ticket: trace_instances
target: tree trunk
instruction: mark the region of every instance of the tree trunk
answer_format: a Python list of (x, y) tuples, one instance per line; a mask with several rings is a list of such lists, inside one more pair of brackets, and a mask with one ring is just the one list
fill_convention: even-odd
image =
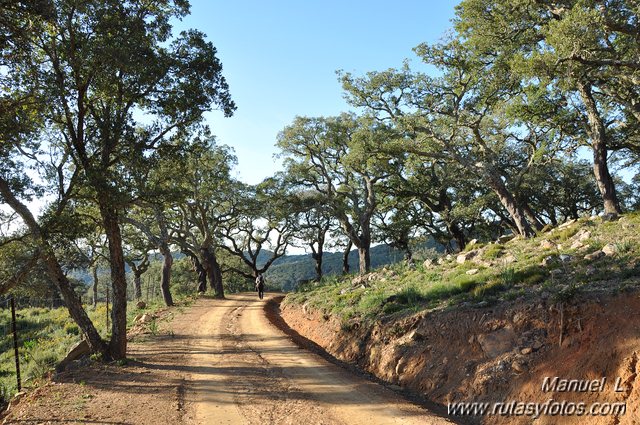
[(465, 248), (466, 244), (466, 238), (463, 231), (460, 228), (457, 223), (453, 222), (446, 222), (446, 226), (448, 231), (455, 240), (458, 247), (459, 251), (461, 251)]
[(190, 255), (191, 260), (195, 271), (197, 275), (198, 283), (197, 291), (202, 293), (206, 292), (207, 286), (207, 276), (206, 271), (202, 264), (198, 258), (198, 257), (194, 255)]
[(105, 232), (108, 242), (110, 258), (111, 280), (111, 286), (113, 290), (111, 315), (112, 323), (112, 333), (109, 347), (112, 358), (116, 360), (126, 358), (127, 339), (126, 329), (127, 292), (126, 271), (122, 243), (122, 238), (118, 220), (118, 214), (115, 208), (107, 204), (103, 197), (99, 204)]
[(618, 201), (614, 182), (610, 174), (607, 161), (607, 136), (605, 127), (597, 108), (597, 105), (593, 97), (590, 85), (580, 82), (577, 86), (586, 109), (589, 126), (589, 132), (593, 153), (593, 168), (595, 179), (603, 200), (604, 206), (604, 212), (607, 214), (618, 214), (622, 212)]
[(530, 223), (533, 224), (534, 228), (538, 231), (540, 231), (544, 226), (544, 225), (531, 209), (528, 204), (525, 203), (522, 209)]
[(107, 345), (102, 339), (82, 306), (81, 300), (73, 290), (71, 285), (50, 247), (49, 249), (45, 250), (42, 257), (45, 262), (50, 278), (54, 281), (60, 292), (64, 300), (70, 315), (82, 331), (84, 338), (90, 346), (92, 352), (103, 354), (107, 359), (110, 358)]
[(359, 274), (365, 274), (370, 271), (370, 248), (368, 244), (362, 246), (358, 248), (359, 258)]
[(98, 284), (99, 282), (97, 270), (97, 266), (94, 265), (92, 268), (93, 282), (92, 288), (93, 298), (93, 304), (94, 310), (97, 306), (98, 298)]
[(343, 274), (349, 274), (350, 270), (349, 260), (349, 256), (353, 243), (349, 240), (345, 249), (343, 253), (342, 260), (342, 266)]
[(142, 297), (141, 279), (141, 275), (144, 273), (139, 270), (133, 270), (134, 274), (134, 289), (135, 299), (139, 301)]
[(54, 283), (60, 292), (71, 317), (79, 327), (92, 352), (97, 353), (101, 353), (107, 358), (109, 358), (109, 351), (107, 346), (100, 336), (83, 307), (81, 301), (74, 292), (71, 284), (65, 274), (55, 254), (37, 221), (26, 206), (15, 197), (10, 187), (6, 181), (0, 177), (0, 194), (5, 202), (20, 216), (31, 233), (36, 243), (42, 251), (41, 257), (45, 263), (48, 276)]
[(548, 210), (548, 215), (550, 222), (551, 225), (555, 227), (558, 225), (557, 216), (555, 209), (553, 206), (550, 206)]
[(325, 231), (320, 230), (317, 235), (317, 241), (318, 247), (316, 251), (313, 243), (309, 245), (311, 245), (312, 253), (312, 257), (315, 261), (315, 265), (316, 279), (318, 282), (322, 279), (323, 273), (322, 269), (323, 257), (324, 251)]
[(163, 256), (163, 262), (161, 278), (161, 290), (162, 296), (164, 301), (167, 306), (172, 306), (174, 305), (171, 292), (170, 291), (170, 287), (171, 271), (173, 262), (173, 258), (171, 252), (167, 243), (163, 242), (160, 246), (160, 251)]
[(499, 175), (488, 172), (486, 175), (489, 184), (491, 188), (498, 197), (502, 206), (506, 209), (514, 223), (519, 234), (526, 237), (531, 237), (535, 236), (535, 233), (527, 220), (523, 211), (507, 188)]
[(315, 280), (319, 282), (322, 278), (322, 269), (323, 253), (324, 252), (320, 251), (318, 252), (314, 252), (312, 253), (312, 257), (315, 262), (314, 269), (315, 267), (316, 276)]
[(214, 253), (209, 246), (200, 247), (200, 252), (203, 266), (209, 279), (210, 285), (214, 290), (216, 298), (224, 299), (224, 290), (222, 282), (222, 275), (221, 270)]

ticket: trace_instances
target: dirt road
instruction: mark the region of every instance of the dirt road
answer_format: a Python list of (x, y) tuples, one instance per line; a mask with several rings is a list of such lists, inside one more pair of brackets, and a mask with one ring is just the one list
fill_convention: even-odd
[(175, 319), (174, 332), (188, 341), (186, 401), (185, 421), (198, 424), (378, 424), (438, 424), (450, 422), (407, 402), (392, 391), (354, 375), (295, 345), (287, 336), (268, 321), (264, 311), (264, 301), (260, 301), (255, 294), (230, 295), (226, 301), (201, 299), (185, 314)]
[(440, 424), (449, 422), (409, 403), (393, 392), (343, 369), (306, 350), (301, 349), (267, 319), (265, 312), (266, 300), (260, 301), (255, 294), (230, 295), (227, 300), (199, 299), (188, 307), (178, 306), (158, 314), (155, 332), (132, 333), (127, 362), (107, 363), (86, 361), (29, 390), (26, 395), (13, 402), (11, 408), (0, 419), (2, 424), (84, 424), (88, 423), (120, 425), (197, 424), (300, 424), (304, 425), (327, 424)]

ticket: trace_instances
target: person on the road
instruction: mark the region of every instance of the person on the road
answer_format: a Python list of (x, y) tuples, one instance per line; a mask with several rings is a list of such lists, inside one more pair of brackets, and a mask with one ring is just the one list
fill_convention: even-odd
[(256, 285), (255, 287), (260, 299), (263, 299), (264, 294), (265, 280), (264, 276), (262, 274), (258, 274), (255, 281)]

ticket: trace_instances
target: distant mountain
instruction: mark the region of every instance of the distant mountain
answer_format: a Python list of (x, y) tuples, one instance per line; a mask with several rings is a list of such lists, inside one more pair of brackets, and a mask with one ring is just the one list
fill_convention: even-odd
[[(294, 290), (301, 281), (307, 281), (315, 278), (315, 263), (310, 254), (305, 255), (287, 255), (276, 260), (266, 273), (267, 282), (270, 287), (280, 287), (285, 291)], [(371, 267), (374, 268), (402, 261), (404, 257), (403, 253), (386, 245), (378, 245), (371, 248), (370, 254), (371, 258)], [(342, 273), (342, 252), (326, 252), (323, 257), (323, 275), (336, 275)], [(349, 255), (349, 263), (351, 272), (357, 272), (359, 267), (358, 250), (352, 250)], [(443, 247), (438, 247), (435, 241), (431, 240), (422, 248), (441, 250)], [(264, 264), (270, 255), (266, 253), (262, 256), (258, 256), (259, 264)]]

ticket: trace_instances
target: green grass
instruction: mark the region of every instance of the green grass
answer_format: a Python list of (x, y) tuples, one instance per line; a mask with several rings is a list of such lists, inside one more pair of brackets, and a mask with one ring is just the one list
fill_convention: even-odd
[(485, 259), (494, 259), (499, 257), (503, 254), (504, 250), (505, 249), (503, 245), (499, 244), (492, 244), (488, 246), (483, 255)]
[[(63, 359), (71, 346), (80, 340), (80, 329), (69, 316), (67, 309), (63, 307), (51, 309), (47, 308), (32, 307), (16, 310), (16, 326), (20, 343), (19, 348), (20, 363), (23, 387), (27, 387), (53, 369), (58, 362)], [(16, 392), (15, 363), (13, 353), (13, 341), (10, 329), (10, 309), (0, 309), (0, 324), (4, 325), (0, 329), (5, 331), (0, 337), (0, 405), (4, 397), (9, 397)], [(108, 339), (109, 335), (106, 320), (107, 312), (105, 304), (99, 304), (95, 309), (91, 306), (85, 306), (86, 311), (103, 338)], [(127, 321), (129, 327), (133, 322), (134, 317), (143, 311), (136, 308), (134, 302), (130, 302), (127, 311)], [(144, 311), (153, 311), (163, 306), (160, 300), (145, 307)], [(176, 296), (175, 299), (182, 304), (188, 304), (192, 298)], [(154, 320), (156, 334), (159, 326)]]
[[(491, 303), (538, 297), (544, 293), (549, 293), (558, 300), (571, 299), (578, 291), (597, 290), (616, 291), (616, 285), (626, 288), (639, 287), (640, 261), (640, 212), (625, 215), (623, 221), (603, 223), (599, 220), (582, 219), (562, 230), (542, 232), (536, 237), (529, 239), (519, 238), (504, 244), (481, 242), (470, 248), (483, 247), (479, 265), (473, 260), (460, 264), (449, 262), (423, 269), (420, 262), (414, 271), (401, 265), (391, 266), (394, 274), (385, 275), (385, 280), (373, 281), (368, 289), (353, 288), (351, 282), (355, 276), (326, 278), (313, 286), (287, 296), (284, 303), (299, 304), (341, 318), (348, 324), (360, 320), (377, 320), (392, 314), (408, 314), (422, 310), (454, 308), (462, 303), (474, 305), (484, 301)], [(562, 244), (564, 248), (557, 248), (557, 255), (568, 254), (574, 257), (569, 263), (553, 263), (546, 267), (541, 265), (542, 260), (550, 254), (539, 246), (542, 239), (549, 239)], [(594, 263), (584, 260), (583, 256), (610, 243), (616, 246), (616, 255), (599, 259)], [(585, 250), (577, 251), (569, 247), (581, 229), (588, 229), (592, 236), (583, 243), (589, 247)], [(512, 256), (517, 260), (506, 264), (500, 259)], [(560, 268), (560, 275), (551, 275), (551, 271)], [(596, 270), (587, 273), (587, 266)], [(466, 273), (472, 269), (478, 269), (471, 274)]]

